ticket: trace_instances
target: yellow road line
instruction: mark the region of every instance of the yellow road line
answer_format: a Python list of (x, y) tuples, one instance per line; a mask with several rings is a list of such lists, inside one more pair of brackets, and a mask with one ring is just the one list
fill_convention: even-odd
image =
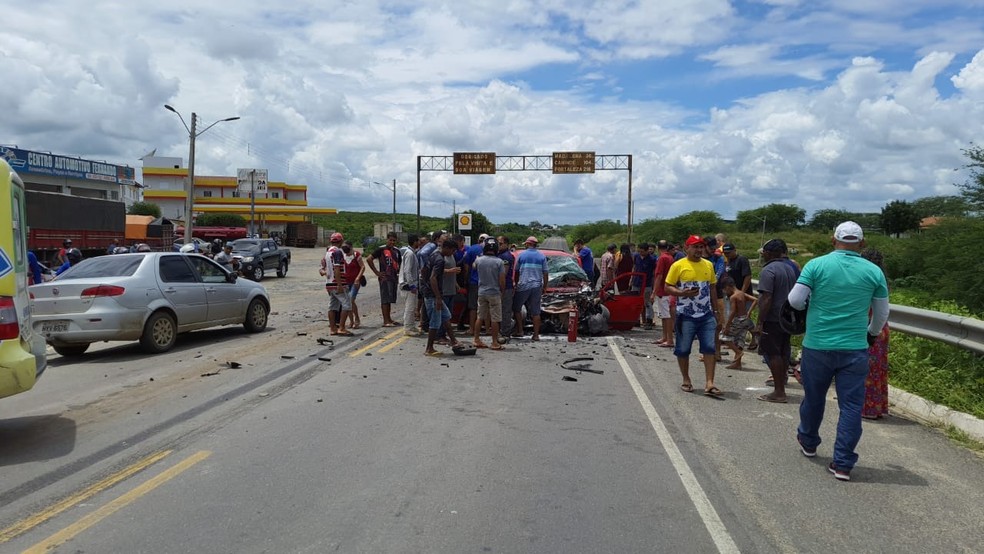
[(348, 357), (356, 357), (380, 345), (404, 332), (405, 331), (401, 328), (361, 348), (350, 353)]
[(25, 550), (23, 554), (42, 554), (70, 540), (82, 532), (170, 480), (211, 455), (211, 451), (200, 451), (196, 453), (112, 501), (44, 540)]
[(44, 510), (20, 521), (0, 531), (0, 545), (54, 517), (72, 507), (103, 491), (133, 475), (171, 454), (173, 450), (165, 450), (148, 456), (110, 476), (64, 499)]
[(385, 346), (379, 350), (380, 353), (384, 353), (407, 341), (411, 337), (404, 336)]

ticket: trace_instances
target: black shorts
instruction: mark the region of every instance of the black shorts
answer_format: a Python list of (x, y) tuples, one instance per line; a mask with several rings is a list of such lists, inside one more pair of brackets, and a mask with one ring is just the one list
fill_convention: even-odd
[(380, 304), (392, 304), (397, 302), (397, 281), (392, 278), (379, 282), (380, 294)]
[(778, 356), (785, 360), (789, 359), (791, 354), (790, 343), (790, 335), (783, 331), (779, 323), (766, 321), (762, 326), (762, 333), (758, 340), (758, 353), (767, 357)]

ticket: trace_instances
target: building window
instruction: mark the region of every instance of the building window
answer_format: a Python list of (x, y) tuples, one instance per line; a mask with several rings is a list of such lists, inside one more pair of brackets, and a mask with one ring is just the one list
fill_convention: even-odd
[(117, 191), (110, 191), (110, 199), (116, 201), (120, 200), (119, 199), (119, 192)]
[(271, 192), (270, 194), (270, 198), (280, 199), (280, 193), (278, 192)]
[(204, 190), (206, 191), (203, 191), (202, 196), (206, 198), (211, 198), (212, 196), (212, 191), (208, 190)]
[(240, 191), (236, 190), (234, 191), (232, 191), (232, 197), (235, 198), (240, 198), (241, 196), (241, 195)]

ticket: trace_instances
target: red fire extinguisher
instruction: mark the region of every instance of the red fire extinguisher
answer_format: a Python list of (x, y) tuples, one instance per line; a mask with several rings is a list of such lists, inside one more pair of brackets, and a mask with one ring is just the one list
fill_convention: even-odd
[(568, 342), (576, 342), (577, 338), (578, 323), (579, 315), (578, 308), (575, 306), (569, 311), (568, 338)]

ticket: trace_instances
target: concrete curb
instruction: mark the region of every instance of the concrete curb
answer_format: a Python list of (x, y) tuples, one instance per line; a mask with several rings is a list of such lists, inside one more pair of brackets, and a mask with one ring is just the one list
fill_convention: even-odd
[(921, 422), (932, 425), (952, 426), (962, 431), (975, 440), (984, 443), (984, 421), (973, 416), (932, 402), (892, 386), (889, 386), (889, 393), (890, 403), (895, 410), (906, 416)]

